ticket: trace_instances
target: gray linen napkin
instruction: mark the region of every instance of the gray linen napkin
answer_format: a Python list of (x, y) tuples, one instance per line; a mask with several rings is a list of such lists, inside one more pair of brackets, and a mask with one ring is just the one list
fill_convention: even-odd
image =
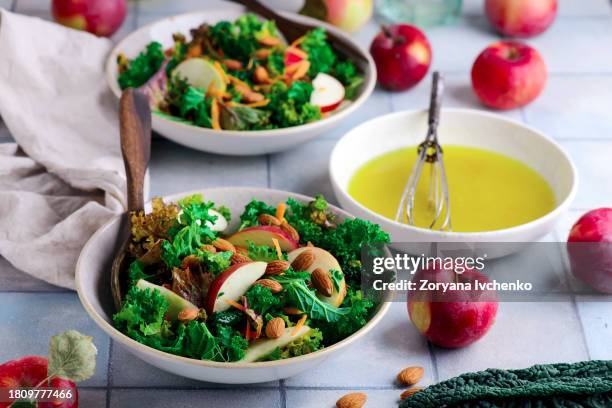
[(35, 18), (18, 15), (0, 9), (0, 115), (17, 143), (0, 145), (0, 254), (18, 269), (50, 283), (68, 288), (74, 288), (74, 268), (79, 252), (86, 241), (98, 228), (115, 214), (124, 210), (126, 201), (125, 187), (126, 183), (118, 136), (117, 101), (107, 88), (103, 70), (105, 59), (112, 45), (110, 41)]

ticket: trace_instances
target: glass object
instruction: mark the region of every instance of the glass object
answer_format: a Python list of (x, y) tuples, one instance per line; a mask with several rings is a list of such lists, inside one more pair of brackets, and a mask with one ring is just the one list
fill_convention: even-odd
[(377, 14), (384, 24), (389, 24), (406, 23), (416, 25), (422, 27), (427, 27), (437, 25), (447, 24), (455, 21), (460, 14), (462, 6), (462, 0), (377, 0)]

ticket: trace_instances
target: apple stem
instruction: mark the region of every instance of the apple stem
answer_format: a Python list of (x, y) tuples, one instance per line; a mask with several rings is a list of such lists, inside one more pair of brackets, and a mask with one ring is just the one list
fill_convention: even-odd
[(390, 27), (384, 24), (380, 26), (383, 33), (386, 37), (391, 39), (393, 43), (393, 45), (397, 45), (402, 43), (404, 42), (404, 38), (399, 36), (394, 35), (391, 31)]

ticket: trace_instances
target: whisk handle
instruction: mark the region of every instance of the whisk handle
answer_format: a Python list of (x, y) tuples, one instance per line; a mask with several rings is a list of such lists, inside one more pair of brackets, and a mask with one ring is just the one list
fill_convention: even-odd
[(433, 74), (430, 101), (428, 120), (429, 130), (430, 134), (434, 133), (437, 128), (439, 121), (442, 98), (443, 93), (444, 89), (444, 83), (443, 78), (439, 71), (435, 71)]

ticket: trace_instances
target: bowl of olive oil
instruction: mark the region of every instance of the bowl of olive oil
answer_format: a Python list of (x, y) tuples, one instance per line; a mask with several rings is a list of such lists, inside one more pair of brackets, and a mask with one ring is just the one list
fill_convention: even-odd
[(389, 114), (364, 123), (348, 132), (335, 147), (330, 160), (330, 174), (335, 194), (342, 207), (360, 217), (370, 219), (380, 224), (391, 233), (393, 242), (534, 242), (548, 234), (569, 206), (576, 192), (577, 178), (575, 167), (569, 157), (558, 144), (538, 131), (522, 124), (488, 112), (464, 109), (442, 109), (438, 136), (443, 149), (450, 199), (452, 231), (429, 230), (432, 209), (427, 196), (431, 175), (425, 170), (419, 180), (414, 207), (414, 226), (395, 221), (395, 216), (405, 186), (417, 156), (417, 146), (422, 140), (427, 128), (427, 111), (408, 111)]

